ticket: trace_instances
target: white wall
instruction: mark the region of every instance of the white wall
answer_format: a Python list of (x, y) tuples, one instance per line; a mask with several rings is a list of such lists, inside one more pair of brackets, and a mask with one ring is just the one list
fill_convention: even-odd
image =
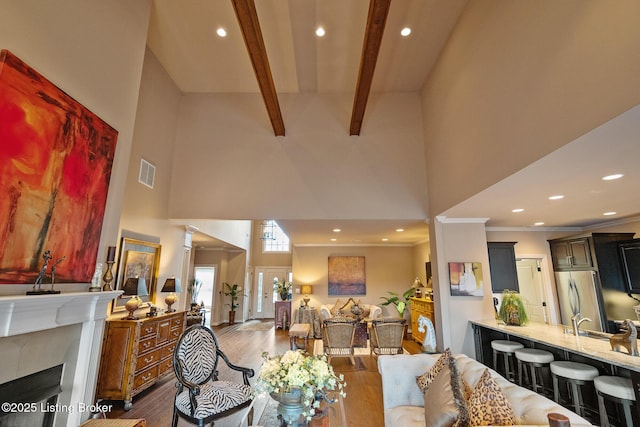
[[(89, 2), (81, 0), (68, 0), (62, 3), (33, 0), (18, 1), (0, 0), (0, 38), (3, 49), (8, 49), (47, 78), (64, 91), (119, 131), (98, 255), (98, 260), (105, 260), (107, 247), (116, 245), (119, 232), (120, 211), (124, 193), (138, 97), (151, 1), (143, 0), (133, 2), (126, 0), (115, 0), (107, 2)], [(62, 290), (80, 289), (85, 290), (87, 286), (61, 285)]]
[(423, 120), (431, 218), (484, 189), (640, 103), (640, 41), (640, 3), (636, 0), (605, 1), (595, 0), (550, 0), (528, 1), (496, 0), (469, 0), (423, 91)]
[[(423, 142), (419, 97), (414, 92), (371, 97), (364, 129), (361, 136), (348, 136), (348, 125), (342, 118), (348, 119), (353, 100), (351, 95), (333, 96), (283, 94), (280, 99), (287, 128), (287, 137), (275, 137), (268, 123), (258, 122), (255, 117), (267, 116), (260, 94), (185, 95), (181, 104), (176, 146), (170, 213), (175, 218), (261, 219), (265, 218), (296, 219), (325, 219), (329, 218), (356, 219), (426, 219), (427, 213)], [(197, 189), (206, 187), (207, 197), (203, 198), (199, 191), (183, 191), (187, 188)]]
[[(409, 246), (399, 247), (369, 246), (318, 246), (314, 247), (295, 247), (293, 251), (292, 266), (294, 285), (313, 284), (313, 291), (309, 305), (318, 307), (322, 304), (334, 303), (339, 298), (345, 301), (351, 296), (328, 296), (328, 256), (365, 256), (366, 296), (352, 296), (357, 302), (360, 298), (364, 303), (379, 305), (383, 301), (379, 297), (388, 296), (388, 291), (394, 291), (401, 294), (412, 286), (415, 276), (413, 265), (413, 248)], [(302, 295), (293, 293), (292, 307), (299, 307)]]
[[(470, 320), (488, 319), (493, 317), (493, 308), (486, 235), (484, 224), (481, 220), (461, 222), (446, 222), (441, 218), (436, 218), (431, 228), (433, 232), (432, 239), (437, 242), (437, 256), (432, 259), (435, 263), (433, 272), (436, 325), (436, 330), (439, 350), (450, 348), (452, 352), (466, 354), (471, 357), (475, 357), (475, 349), (472, 329), (469, 324)], [(478, 262), (482, 264), (484, 297), (471, 296), (451, 296), (450, 290), (448, 266), (448, 262)]]

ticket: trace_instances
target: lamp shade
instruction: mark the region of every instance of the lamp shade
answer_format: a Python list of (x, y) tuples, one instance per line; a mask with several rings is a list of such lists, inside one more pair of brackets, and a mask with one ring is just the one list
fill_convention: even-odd
[(138, 293), (138, 278), (132, 277), (128, 278), (127, 278), (123, 287), (123, 291), (124, 291), (123, 295), (137, 295)]
[(421, 282), (419, 278), (420, 277), (416, 277), (416, 278), (412, 286), (414, 288), (424, 287), (424, 286)]
[(124, 292), (123, 295), (129, 295), (147, 296), (148, 294), (145, 278), (133, 277), (126, 279), (123, 289)]
[(307, 295), (313, 294), (312, 286), (310, 285), (302, 285), (300, 291), (302, 294)]
[(138, 279), (137, 286), (137, 294), (140, 296), (148, 296), (148, 291), (146, 285), (146, 279), (142, 277)]
[(174, 277), (169, 277), (171, 278), (167, 278), (165, 282), (161, 291), (162, 292), (176, 292), (180, 293), (181, 291), (181, 287), (180, 280)]

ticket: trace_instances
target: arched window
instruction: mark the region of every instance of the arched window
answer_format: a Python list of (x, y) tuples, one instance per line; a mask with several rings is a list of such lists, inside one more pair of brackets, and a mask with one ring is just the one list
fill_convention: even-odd
[[(268, 253), (290, 253), (290, 241), (288, 237), (274, 220), (265, 220), (261, 227), (261, 238), (263, 242), (263, 252)], [(263, 230), (269, 229), (268, 234)]]

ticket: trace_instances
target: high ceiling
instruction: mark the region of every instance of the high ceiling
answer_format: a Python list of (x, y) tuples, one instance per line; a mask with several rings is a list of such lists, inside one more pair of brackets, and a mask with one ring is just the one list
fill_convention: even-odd
[[(358, 99), (358, 84), (363, 74), (361, 67), (363, 47), (368, 34), (382, 35), (375, 69), (364, 70), (373, 74), (371, 92), (416, 92), (421, 89), (468, 0), (398, 0), (391, 2), (383, 31), (366, 23), (370, 5), (369, 0), (260, 0), (255, 2), (256, 16), (263, 42), (275, 93), (348, 93)], [(444, 213), (447, 217), (468, 218), (489, 218), (487, 225), (495, 227), (531, 227), (534, 222), (544, 221), (546, 227), (583, 227), (613, 219), (637, 215), (640, 211), (640, 180), (635, 163), (640, 156), (639, 129), (640, 113), (634, 111), (625, 119), (621, 118), (563, 148)], [(154, 0), (147, 44), (183, 93), (260, 93), (260, 88), (233, 4), (252, 4), (246, 0)], [(389, 244), (409, 244), (428, 240), (428, 226), (425, 222), (351, 221), (279, 221), (295, 244), (332, 244), (333, 228), (342, 228), (337, 243), (378, 244), (386, 237)], [(623, 180), (604, 183), (600, 177), (613, 172), (625, 173)], [(560, 193), (566, 195), (563, 200), (551, 203), (546, 197)], [(317, 37), (314, 32), (320, 26), (326, 30), (324, 37)], [(411, 34), (404, 38), (399, 32), (406, 27), (411, 28)], [(616, 217), (602, 217), (604, 211), (617, 211)], [(215, 35), (218, 28), (226, 29), (227, 37)], [(514, 215), (511, 210), (519, 207), (526, 210)], [(385, 4), (389, 0), (370, 0), (375, 3)], [(245, 16), (244, 25), (255, 23)], [(270, 114), (266, 102), (264, 115)], [(401, 227), (406, 232), (394, 232)]]

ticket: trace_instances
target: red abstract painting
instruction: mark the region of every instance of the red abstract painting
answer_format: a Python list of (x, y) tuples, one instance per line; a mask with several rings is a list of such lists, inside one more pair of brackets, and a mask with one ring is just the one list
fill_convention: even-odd
[[(3, 201), (0, 205), (0, 283), (34, 283), (42, 265), (44, 252), (50, 251), (53, 265), (60, 260), (55, 269), (56, 282), (89, 283), (94, 272), (118, 132), (7, 50), (1, 50), (0, 55), (0, 191)], [(49, 271), (44, 283), (50, 280)]]

